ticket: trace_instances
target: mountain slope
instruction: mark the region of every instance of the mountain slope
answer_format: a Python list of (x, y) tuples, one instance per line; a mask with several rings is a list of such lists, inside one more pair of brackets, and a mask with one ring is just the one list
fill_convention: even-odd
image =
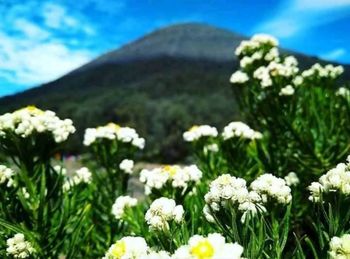
[[(146, 153), (148, 157), (157, 158), (163, 162), (173, 162), (183, 158), (187, 151), (181, 139), (182, 131), (194, 124), (208, 123), (221, 128), (230, 121), (238, 118), (239, 114), (230, 88), (229, 77), (238, 65), (233, 53), (235, 48), (244, 38), (228, 31), (201, 24), (184, 24), (167, 27), (154, 32), (117, 50), (105, 54), (84, 66), (55, 81), (13, 96), (0, 99), (0, 113), (7, 112), (25, 105), (34, 104), (41, 108), (55, 110), (60, 116), (73, 118), (79, 133), (69, 141), (69, 149), (75, 152), (80, 151), (84, 128), (105, 124), (110, 121), (134, 127), (147, 139), (148, 143)], [(301, 55), (296, 55), (303, 66), (307, 66), (313, 63), (317, 59)]]
[(221, 29), (207, 25), (191, 23), (175, 25), (160, 29), (155, 31), (139, 39), (116, 50), (106, 53), (78, 70), (81, 71), (104, 64), (122, 63), (140, 60), (147, 60), (166, 56), (171, 57), (193, 59), (202, 59), (220, 62), (232, 61), (233, 57), (233, 50), (245, 37), (233, 33), (227, 30)]

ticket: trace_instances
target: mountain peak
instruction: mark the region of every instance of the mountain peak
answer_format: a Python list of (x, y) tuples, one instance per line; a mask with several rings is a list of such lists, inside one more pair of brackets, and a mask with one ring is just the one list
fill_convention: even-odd
[(116, 50), (111, 51), (103, 55), (79, 69), (80, 71), (104, 64), (122, 63), (140, 60), (146, 60), (159, 57), (172, 57), (198, 60), (223, 61), (232, 61), (234, 58), (234, 50), (244, 38), (243, 36), (236, 34), (231, 31), (200, 23), (183, 23), (169, 26), (158, 29)]

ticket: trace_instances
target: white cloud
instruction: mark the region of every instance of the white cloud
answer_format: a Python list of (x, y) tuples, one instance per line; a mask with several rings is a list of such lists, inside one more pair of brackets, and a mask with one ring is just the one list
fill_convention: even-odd
[(71, 50), (61, 43), (49, 42), (33, 42), (30, 40), (24, 40), (11, 37), (5, 34), (0, 34), (0, 76), (5, 78), (12, 83), (27, 85), (33, 85), (53, 80), (78, 67), (91, 60), (92, 56), (89, 52), (81, 50)]
[(43, 39), (47, 38), (50, 34), (49, 32), (41, 28), (35, 24), (25, 19), (21, 18), (14, 20), (14, 25), (17, 30), (23, 32), (26, 37), (39, 39)]
[(253, 32), (267, 32), (281, 38), (287, 38), (295, 35), (295, 34), (304, 32), (311, 28), (332, 22), (333, 21), (339, 19), (348, 15), (350, 8), (350, 0), (289, 0), (281, 5), (276, 14), (266, 21), (254, 28)]
[(338, 59), (342, 57), (347, 53), (345, 49), (343, 48), (339, 48), (332, 50), (329, 52), (322, 54), (321, 57), (323, 59), (333, 61)]
[(44, 22), (47, 27), (57, 29), (67, 27), (75, 27), (79, 24), (77, 20), (73, 17), (68, 15), (65, 8), (62, 6), (56, 4), (50, 3), (45, 3), (43, 7), (43, 13), (42, 13), (44, 20)]
[[(19, 4), (13, 6), (6, 11), (3, 16), (0, 25), (0, 87), (4, 88), (10, 86), (17, 89), (21, 86), (25, 88), (53, 80), (65, 74), (91, 60), (94, 56), (92, 52), (85, 48), (82, 42), (86, 37), (94, 34), (95, 32), (80, 14), (69, 14), (63, 6), (39, 2), (37, 6), (32, 1), (30, 5)], [(42, 11), (33, 14), (34, 7)], [(72, 40), (78, 41), (73, 48)], [(0, 88), (0, 94), (4, 90)]]
[(348, 6), (350, 6), (350, 0), (297, 0), (295, 1), (295, 5), (297, 8), (304, 9), (309, 9), (318, 10), (331, 9), (340, 8)]

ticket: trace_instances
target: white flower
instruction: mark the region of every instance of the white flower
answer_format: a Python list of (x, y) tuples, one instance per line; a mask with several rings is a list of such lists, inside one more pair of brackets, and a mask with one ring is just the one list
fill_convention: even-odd
[(126, 208), (128, 208), (133, 207), (137, 205), (137, 199), (129, 196), (119, 196), (115, 201), (115, 202), (112, 207), (112, 213), (115, 217), (117, 219), (121, 219), (123, 216)]
[(280, 90), (279, 95), (282, 96), (289, 96), (294, 94), (295, 90), (291, 85), (288, 85), (286, 86)]
[(196, 126), (197, 125), (193, 126), (187, 131), (183, 133), (183, 137), (185, 141), (190, 142), (196, 141), (203, 137), (216, 137), (218, 134), (218, 132), (216, 128), (208, 125), (204, 125)]
[(264, 58), (267, 61), (271, 61), (275, 60), (279, 58), (279, 50), (275, 47), (274, 47), (270, 49), (268, 53), (267, 52)]
[(189, 185), (198, 183), (202, 177), (202, 173), (197, 166), (193, 165), (182, 167), (175, 165), (169, 165), (159, 168), (155, 168), (151, 170), (145, 169), (141, 171), (140, 176), (140, 181), (145, 184), (145, 193), (150, 194), (153, 189), (162, 189), (168, 183), (170, 183), (172, 187), (186, 189)]
[(63, 190), (65, 191), (69, 191), (72, 187), (81, 184), (79, 183), (83, 183), (90, 184), (92, 180), (92, 174), (87, 167), (83, 167), (79, 169), (78, 169), (72, 177), (67, 178), (63, 186)]
[(264, 205), (260, 204), (262, 199), (258, 193), (254, 192), (249, 192), (246, 185), (246, 181), (243, 179), (234, 177), (226, 174), (220, 176), (216, 179), (210, 183), (210, 187), (209, 192), (204, 196), (207, 206), (204, 207), (203, 211), (206, 218), (209, 222), (213, 222), (214, 218), (211, 211), (218, 211), (223, 208), (228, 204), (235, 206), (237, 210), (243, 212), (243, 216), (241, 220), (244, 221), (247, 213), (254, 215), (259, 211), (265, 211)]
[(134, 165), (134, 161), (133, 160), (125, 159), (124, 160), (123, 159), (119, 165), (119, 168), (127, 174), (132, 174)]
[(286, 176), (284, 178), (285, 180), (287, 185), (290, 186), (295, 186), (299, 184), (300, 182), (300, 181), (296, 173), (292, 172), (291, 172)]
[(14, 177), (14, 171), (11, 169), (3, 165), (0, 165), (0, 185), (6, 183), (6, 186), (9, 187), (13, 186), (14, 182), (13, 175)]
[(255, 34), (251, 39), (251, 40), (256, 42), (265, 44), (269, 44), (275, 47), (276, 46), (280, 45), (279, 44), (278, 40), (274, 37), (270, 35), (266, 34)]
[(56, 173), (64, 175), (64, 176), (67, 175), (67, 169), (60, 165), (56, 165), (53, 167)]
[(300, 76), (296, 76), (293, 80), (293, 83), (295, 86), (299, 86), (303, 83), (304, 79), (303, 77), (299, 75)]
[(240, 66), (241, 68), (245, 68), (253, 63), (254, 60), (250, 57), (245, 56), (241, 59), (240, 64)]
[(150, 207), (147, 211), (145, 215), (145, 219), (150, 228), (156, 230), (160, 230), (160, 231), (169, 229), (169, 222), (174, 221), (178, 223), (182, 222), (184, 211), (182, 205), (176, 205), (174, 200), (163, 197), (158, 199), (157, 199), (152, 203)]
[(335, 259), (346, 259), (350, 257), (350, 234), (344, 234), (344, 235), (339, 238), (340, 237), (333, 237), (330, 242), (330, 250), (329, 252), (330, 258)]
[(318, 202), (320, 199), (321, 194), (324, 188), (323, 187), (320, 183), (316, 182), (312, 182), (310, 186), (308, 186), (308, 190), (310, 191), (311, 195), (309, 196), (309, 200), (314, 202)]
[(21, 189), (22, 193), (24, 198), (27, 199), (31, 198), (30, 197), (30, 195), (25, 187), (24, 187), (22, 188)]
[(235, 71), (237, 72), (233, 73), (230, 79), (230, 82), (236, 84), (242, 84), (248, 81), (249, 79), (248, 75), (245, 73), (241, 71)]
[(337, 90), (336, 95), (339, 96), (346, 97), (350, 97), (350, 90), (348, 88), (344, 87), (341, 87)]
[(27, 258), (31, 256), (31, 255), (35, 253), (35, 250), (30, 242), (25, 240), (25, 236), (23, 234), (19, 233), (14, 235), (14, 237), (8, 239), (7, 242), (7, 248), (6, 250), (7, 254), (15, 258)]
[(224, 140), (226, 140), (230, 139), (234, 137), (240, 137), (253, 140), (254, 139), (261, 139), (263, 135), (259, 132), (255, 131), (249, 127), (249, 126), (242, 122), (236, 121), (238, 122), (232, 122), (225, 126), (222, 135)]
[(211, 152), (215, 153), (219, 151), (219, 147), (218, 145), (214, 143), (215, 144), (211, 144), (204, 146), (203, 151), (205, 154), (209, 154), (207, 153)]
[(341, 66), (334, 66), (330, 64), (329, 64), (325, 66), (324, 67), (317, 63), (316, 63), (309, 69), (302, 72), (302, 76), (305, 78), (315, 77), (326, 78), (334, 79), (338, 77), (344, 72), (344, 68)]
[(4, 115), (0, 116), (0, 136), (5, 136), (8, 132), (12, 132), (21, 137), (26, 138), (30, 136), (35, 133), (49, 133), (57, 144), (58, 143), (65, 141), (69, 135), (74, 133), (75, 129), (71, 120), (69, 119), (61, 120), (54, 112), (50, 111), (43, 111), (33, 106), (28, 106), (28, 107), (18, 110), (12, 113), (8, 113)]
[(267, 201), (271, 199), (276, 201), (279, 203), (284, 204), (288, 204), (292, 200), (291, 191), (290, 187), (287, 185), (285, 180), (281, 178), (276, 177), (271, 174), (263, 174), (251, 183), (250, 188), (257, 193), (262, 197), (264, 203), (269, 202)]
[(309, 199), (316, 202), (320, 200), (320, 196), (322, 192), (326, 193), (333, 192), (339, 192), (345, 195), (350, 195), (350, 164), (348, 160), (347, 163), (340, 163), (334, 168), (330, 170), (324, 175), (319, 178), (319, 182), (313, 182), (308, 188), (311, 193)]
[(113, 123), (110, 123), (105, 126), (101, 126), (96, 128), (90, 128), (86, 129), (84, 139), (84, 145), (89, 146), (96, 142), (96, 141), (104, 139), (109, 140), (113, 140), (117, 139), (119, 141), (123, 143), (129, 143), (134, 146), (140, 149), (143, 149), (145, 145), (145, 140), (139, 136), (135, 129), (128, 127), (121, 127), (117, 124)]
[(140, 237), (136, 237), (126, 236), (128, 237), (124, 237), (111, 246), (105, 255), (102, 259), (138, 259), (143, 257), (141, 256), (146, 256), (149, 248), (144, 238)]
[(225, 239), (222, 235), (217, 233), (213, 233), (208, 235), (208, 237), (204, 237), (199, 235), (192, 236), (189, 240), (188, 245), (182, 246), (176, 250), (172, 258), (175, 259), (200, 259), (204, 258), (221, 259), (240, 259), (243, 253), (243, 247), (236, 243), (226, 243)]

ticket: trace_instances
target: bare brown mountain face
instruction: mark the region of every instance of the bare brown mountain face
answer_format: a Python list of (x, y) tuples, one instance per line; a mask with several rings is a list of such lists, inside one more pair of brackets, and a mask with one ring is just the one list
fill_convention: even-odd
[[(15, 95), (0, 99), (0, 112), (4, 113), (28, 105), (35, 105), (40, 108), (54, 110), (59, 116), (72, 118), (78, 130), (77, 134), (67, 144), (67, 149), (71, 152), (81, 152), (84, 129), (88, 127), (94, 127), (111, 121), (136, 128), (147, 140), (144, 158), (168, 163), (183, 160), (187, 153), (186, 145), (182, 141), (182, 132), (193, 124), (210, 124), (221, 128), (230, 121), (239, 118), (239, 114), (229, 81), (230, 74), (239, 66), (234, 54), (234, 50), (244, 37), (229, 31), (202, 24), (189, 23), (167, 27), (151, 33), (114, 51), (109, 52), (81, 67), (54, 81)], [(303, 68), (321, 60), (292, 52), (297, 58)], [(345, 77), (350, 78), (348, 72)], [(350, 70), (347, 66), (346, 71)]]

